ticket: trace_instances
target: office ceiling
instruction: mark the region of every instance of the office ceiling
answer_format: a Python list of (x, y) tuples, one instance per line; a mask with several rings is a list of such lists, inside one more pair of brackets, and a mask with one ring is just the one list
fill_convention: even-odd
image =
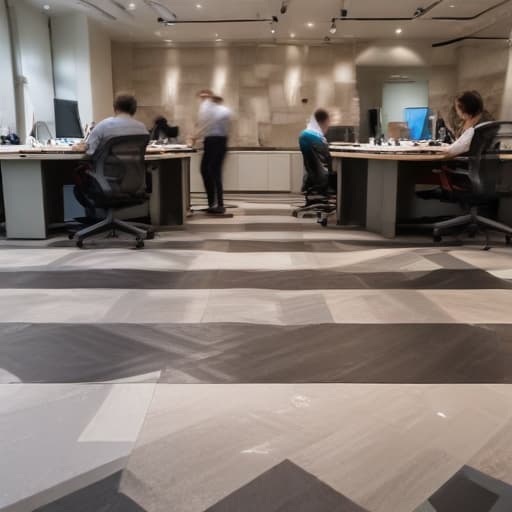
[[(333, 43), (354, 39), (366, 40), (385, 39), (419, 39), (434, 42), (476, 33), (487, 36), (507, 36), (512, 28), (512, 1), (473, 21), (442, 21), (429, 19), (434, 16), (472, 16), (496, 4), (501, 0), (444, 0), (422, 18), (412, 21), (338, 21), (336, 34), (330, 34), (331, 18), (339, 16), (344, 0), (287, 0), (288, 12), (284, 15), (280, 14), (282, 0), (156, 0), (178, 16), (178, 20), (199, 20), (245, 18), (263, 18), (280, 17), (273, 35), (270, 23), (182, 24), (163, 26), (157, 22), (158, 14), (148, 4), (149, 0), (29, 0), (34, 5), (43, 10), (45, 5), (50, 7), (46, 12), (53, 15), (77, 11), (85, 13), (103, 24), (115, 40), (165, 44), (194, 43), (216, 43), (260, 41), (264, 43), (294, 41), (314, 42), (329, 37)], [(344, 5), (350, 17), (411, 17), (417, 8), (430, 6), (435, 0), (345, 0)], [(96, 6), (117, 19), (110, 18), (91, 5)], [(401, 35), (396, 34), (396, 29), (402, 29)]]

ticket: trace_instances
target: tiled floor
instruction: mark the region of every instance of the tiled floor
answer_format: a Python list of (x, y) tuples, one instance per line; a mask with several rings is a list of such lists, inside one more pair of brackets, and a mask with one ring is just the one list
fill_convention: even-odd
[(320, 227), (311, 219), (296, 220), (290, 214), (294, 197), (253, 195), (228, 197), (237, 207), (231, 220), (195, 215), (185, 230), (166, 230), (139, 252), (122, 241), (95, 240), (92, 250), (77, 251), (63, 236), (43, 242), (0, 241), (0, 510), (12, 512), (229, 512), (496, 512), (512, 510), (512, 250), (498, 242), (492, 252), (484, 252), (478, 243), (432, 247), (427, 237), (405, 237), (390, 241), (362, 231)]

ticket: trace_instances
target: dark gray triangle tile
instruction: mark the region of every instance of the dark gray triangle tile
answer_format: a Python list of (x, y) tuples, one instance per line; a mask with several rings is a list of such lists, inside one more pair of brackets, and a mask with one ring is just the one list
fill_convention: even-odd
[(230, 495), (212, 507), (208, 508), (206, 512), (327, 512), (368, 512), (318, 479), (290, 461), (286, 460), (281, 463)]
[(512, 508), (512, 486), (506, 483), (493, 478), (468, 466), (465, 466), (459, 471), (423, 504), (414, 511), (417, 512), (456, 512), (510, 512)]
[(120, 472), (66, 496), (54, 502), (39, 508), (33, 512), (149, 512), (141, 507), (131, 499), (118, 491), (122, 473)]

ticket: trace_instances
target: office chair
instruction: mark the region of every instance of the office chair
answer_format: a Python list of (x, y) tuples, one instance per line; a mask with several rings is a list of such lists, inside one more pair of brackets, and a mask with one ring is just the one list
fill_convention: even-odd
[(145, 154), (147, 145), (149, 141), (149, 135), (128, 135), (113, 138), (107, 141), (93, 156), (93, 170), (86, 173), (85, 183), (75, 186), (75, 195), (80, 203), (85, 206), (89, 217), (96, 219), (95, 212), (99, 209), (107, 210), (105, 218), (70, 235), (70, 239), (75, 240), (78, 247), (82, 248), (84, 239), (100, 233), (110, 232), (111, 236), (115, 236), (116, 230), (134, 235), (136, 239), (136, 248), (144, 248), (144, 240), (152, 237), (153, 233), (148, 226), (123, 221), (115, 217), (116, 210), (142, 204), (147, 200), (145, 185)]
[(317, 223), (324, 227), (326, 227), (328, 223), (328, 218), (336, 213), (336, 201), (333, 196), (325, 193), (318, 193), (315, 189), (311, 188), (304, 192), (305, 200), (305, 204), (291, 212), (294, 217), (299, 218), (306, 217), (311, 214), (316, 216)]
[(336, 193), (336, 185), (335, 183), (336, 175), (331, 172), (331, 159), (328, 148), (324, 148), (323, 144), (315, 147), (311, 148), (301, 148), (304, 165), (304, 169), (302, 190), (305, 197), (305, 204), (292, 212), (292, 215), (297, 218), (305, 217), (311, 215), (316, 215), (317, 222), (325, 228), (328, 223), (328, 218), (336, 212), (336, 202), (333, 198)]
[[(442, 236), (456, 228), (465, 228), (469, 233), (470, 237), (474, 237), (478, 232), (483, 231), (486, 236), (486, 250), (490, 249), (488, 231), (497, 231), (504, 234), (508, 245), (512, 239), (512, 228), (491, 218), (481, 215), (485, 212), (492, 217), (496, 216), (499, 198), (512, 196), (512, 186), (506, 184), (503, 180), (505, 170), (512, 171), (512, 160), (506, 160), (502, 157), (512, 153), (512, 122), (487, 122), (476, 127), (470, 150), (467, 155), (455, 159), (456, 167), (433, 171), (440, 174), (441, 182), (438, 199), (442, 201), (457, 203), (468, 213), (445, 221), (435, 223), (433, 227), (433, 235), (435, 243), (442, 241)], [(418, 193), (419, 197), (430, 199), (428, 193)]]

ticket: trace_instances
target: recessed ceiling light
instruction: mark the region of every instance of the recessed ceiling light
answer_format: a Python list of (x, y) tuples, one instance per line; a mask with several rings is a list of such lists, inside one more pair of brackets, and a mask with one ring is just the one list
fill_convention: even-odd
[(155, 31), (154, 34), (159, 37), (162, 35), (160, 31)]
[(172, 43), (174, 41), (170, 39), (165, 39), (164, 42), (168, 43)]
[(452, 4), (448, 7), (453, 8), (455, 8), (455, 6), (456, 5)]
[(130, 2), (127, 7), (128, 10), (135, 10), (136, 8), (136, 4), (134, 2)]
[(314, 23), (312, 22), (308, 22), (307, 25), (308, 28), (312, 28), (314, 27)]
[(51, 8), (49, 4), (45, 4), (43, 7), (44, 10), (50, 10), (50, 8)]
[(200, 3), (196, 4), (196, 7), (197, 9), (201, 9), (203, 7), (202, 4), (198, 4)]
[(293, 38), (297, 37), (296, 36), (296, 34), (294, 33), (290, 33), (290, 37)]
[(395, 31), (396, 34), (398, 35), (402, 34), (403, 31), (402, 28), (397, 28)]
[(216, 38), (215, 42), (216, 41), (217, 42), (221, 42), (224, 40), (221, 38)]

